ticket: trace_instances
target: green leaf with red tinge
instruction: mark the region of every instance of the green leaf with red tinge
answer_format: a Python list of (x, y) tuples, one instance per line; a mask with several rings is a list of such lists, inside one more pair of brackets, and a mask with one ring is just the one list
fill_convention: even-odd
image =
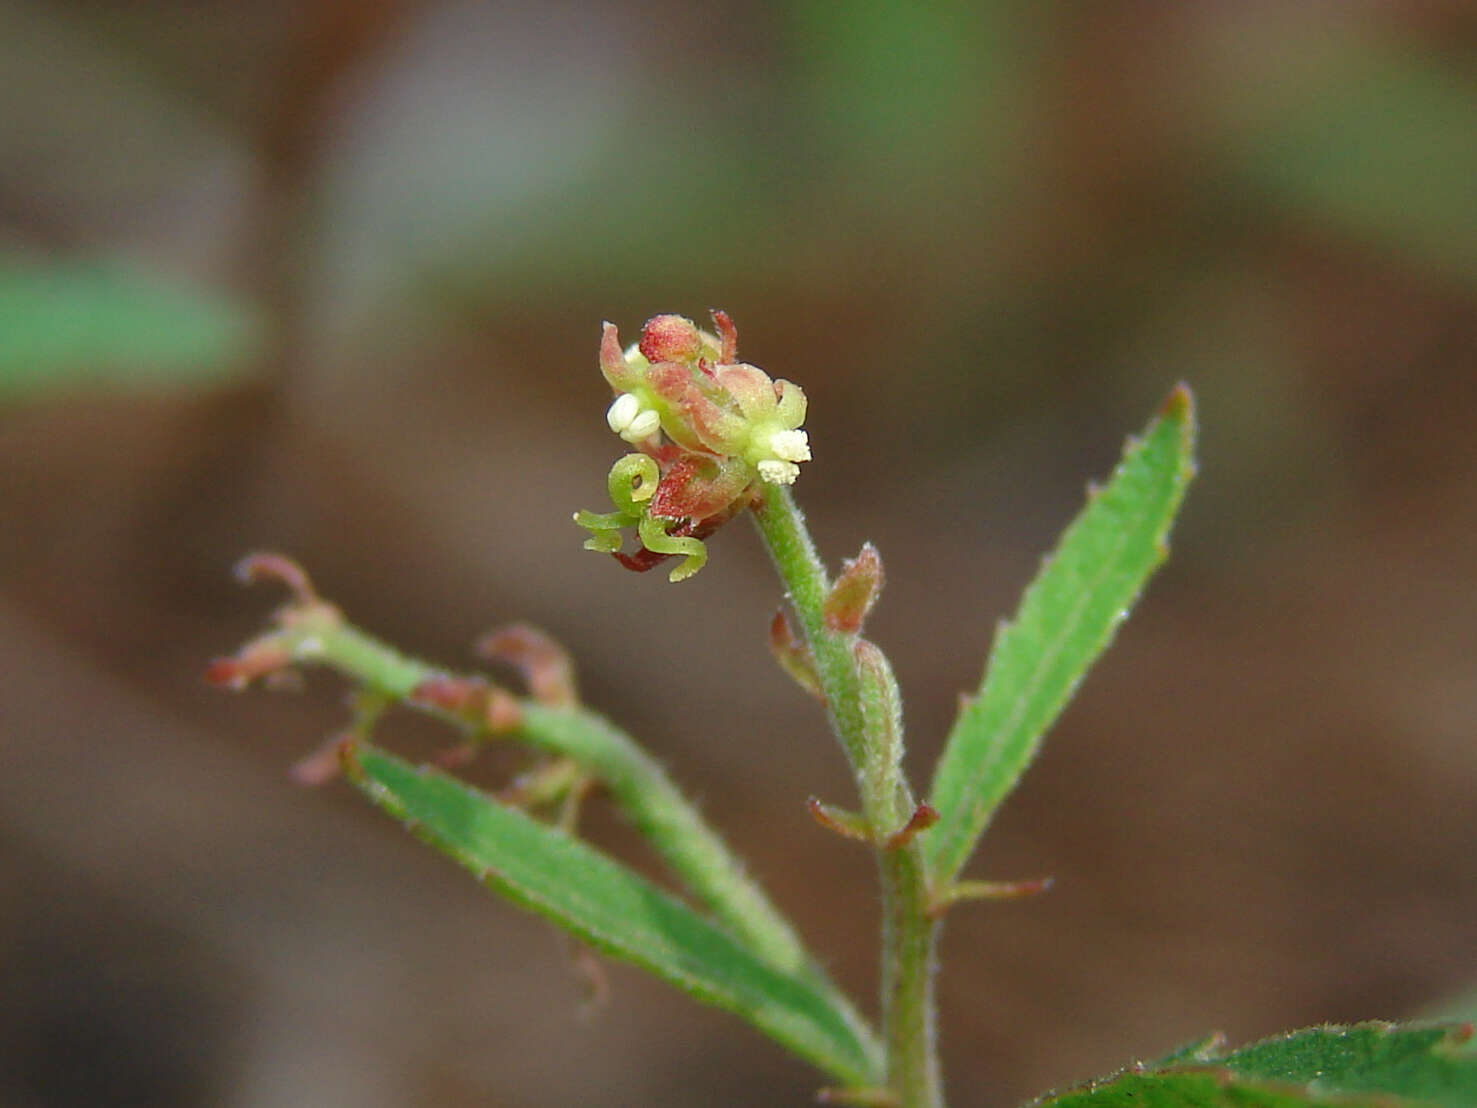
[(881, 1055), (869, 1035), (808, 976), (785, 973), (749, 951), (725, 931), (655, 885), (585, 843), (437, 771), (417, 768), (368, 744), (358, 744), (348, 756), (349, 777), (377, 805), (475, 874), (481, 882), (521, 907), (536, 912), (600, 952), (644, 968), (697, 999), (734, 1013), (832, 1077), (850, 1085), (868, 1085), (880, 1081)]
[(1000, 625), (978, 696), (966, 703), (947, 742), (934, 777), (930, 800), (941, 821), (921, 838), (933, 877), (942, 887), (959, 873), (993, 814), (1037, 752), (1044, 733), (1064, 707), (1083, 675), (1109, 642), (1152, 572), (1167, 557), (1167, 535), (1194, 470), (1195, 419), (1191, 393), (1182, 385), (1176, 388), (1140, 440), (1131, 440), (1108, 485), (1094, 492), (1026, 591), (1014, 620)]
[(1157, 1066), (1134, 1068), (1079, 1088), (1041, 1098), (1033, 1108), (1306, 1108), (1310, 1105), (1335, 1104), (1342, 1108), (1394, 1108), (1424, 1106), (1471, 1108), (1477, 1104), (1477, 1050), (1471, 1024), (1402, 1027), (1386, 1024), (1363, 1024), (1350, 1027), (1321, 1027), (1287, 1034), (1231, 1051), (1210, 1046), (1179, 1053)]

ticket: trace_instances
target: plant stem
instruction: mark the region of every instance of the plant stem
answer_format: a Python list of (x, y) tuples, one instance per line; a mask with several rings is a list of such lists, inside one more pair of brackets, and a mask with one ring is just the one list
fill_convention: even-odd
[[(830, 587), (828, 575), (788, 488), (766, 485), (764, 498), (754, 509), (754, 517), (806, 636), (833, 730), (846, 753), (859, 785), (864, 817), (878, 842), (905, 822), (914, 804), (901, 765), (901, 732), (895, 683), (881, 653), (852, 634), (827, 628), (822, 606)], [(878, 848), (883, 906), (881, 996), (887, 1084), (901, 1108), (944, 1108), (937, 1056), (933, 986), (937, 921), (930, 917), (927, 872), (917, 839), (893, 850)]]
[[(809, 955), (791, 925), (744, 870), (743, 864), (679, 791), (658, 762), (634, 740), (603, 717), (584, 708), (552, 707), (520, 698), (518, 727), (511, 736), (534, 748), (569, 759), (600, 781), (620, 808), (696, 898), (752, 952), (782, 972), (805, 976), (828, 994), (834, 1007), (852, 1026), (859, 1042), (875, 1049), (879, 1072), (881, 1051), (874, 1030)], [(284, 649), (295, 663), (328, 666), (368, 690), (464, 727), (464, 719), (412, 697), (419, 685), (445, 672), (401, 653), (346, 622), (336, 608), (322, 603), (301, 609), (262, 639)]]

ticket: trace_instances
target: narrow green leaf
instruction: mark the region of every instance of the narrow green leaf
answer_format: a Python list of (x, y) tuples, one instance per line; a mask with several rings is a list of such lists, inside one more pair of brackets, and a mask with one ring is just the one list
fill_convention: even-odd
[(468, 868), (487, 886), (518, 905), (538, 913), (598, 951), (646, 969), (695, 998), (734, 1013), (832, 1077), (850, 1085), (878, 1082), (881, 1065), (875, 1047), (860, 1040), (848, 1019), (813, 981), (800, 974), (785, 974), (751, 954), (731, 936), (653, 884), (584, 843), (438, 772), (414, 767), (370, 745), (356, 746), (350, 775), (369, 798), (425, 840)]
[(1389, 1024), (1367, 1024), (1350, 1027), (1325, 1027), (1292, 1033), (1229, 1052), (1205, 1050), (1175, 1055), (1169, 1068), (1148, 1069), (1137, 1067), (1078, 1089), (1037, 1100), (1035, 1108), (1298, 1108), (1332, 1102), (1344, 1108), (1398, 1108), (1402, 1105), (1471, 1108), (1477, 1104), (1477, 1056), (1470, 1024), (1400, 1028)]
[(1109, 642), (1154, 569), (1167, 557), (1167, 534), (1193, 472), (1194, 414), (1191, 393), (1180, 385), (1140, 440), (1131, 440), (1108, 486), (1095, 492), (1026, 591), (1015, 619), (999, 627), (979, 694), (960, 712), (935, 774), (930, 802), (942, 818), (922, 839), (935, 881), (946, 882), (958, 874), (993, 814), (1036, 753), (1044, 733), (1064, 707), (1084, 673)]

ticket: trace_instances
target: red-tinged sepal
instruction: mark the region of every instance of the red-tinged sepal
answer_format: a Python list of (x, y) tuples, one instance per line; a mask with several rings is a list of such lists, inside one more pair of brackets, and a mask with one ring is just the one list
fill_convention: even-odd
[(308, 787), (317, 787), (337, 777), (341, 771), (340, 749), (346, 743), (369, 739), (378, 721), (391, 704), (391, 699), (381, 691), (360, 687), (352, 697), (353, 717), (351, 724), (325, 741), (319, 748), (294, 763), (288, 770), (290, 779), (296, 784)]
[(651, 363), (675, 362), (694, 363), (702, 356), (704, 344), (702, 332), (690, 319), (674, 314), (664, 314), (650, 318), (643, 327), (641, 338), (638, 343), (639, 352)]
[(290, 647), (276, 634), (268, 634), (248, 643), (234, 655), (214, 659), (207, 666), (204, 677), (209, 684), (234, 691), (243, 691), (255, 680), (277, 676), (285, 673), (294, 660)]
[(412, 703), (439, 710), (477, 733), (500, 734), (515, 730), (522, 725), (522, 711), (516, 699), (511, 694), (479, 677), (461, 677), (443, 674), (427, 678), (414, 688), (407, 699)]
[(927, 803), (919, 803), (904, 825), (887, 836), (880, 845), (883, 850), (892, 851), (902, 848), (912, 841), (916, 835), (937, 823), (940, 818), (939, 813)]
[(319, 787), (338, 777), (342, 768), (340, 747), (346, 741), (352, 741), (352, 735), (347, 732), (341, 732), (324, 741), (317, 749), (293, 763), (288, 770), (289, 779), (295, 784), (305, 787)]
[(884, 575), (880, 556), (875, 546), (869, 542), (864, 544), (857, 558), (845, 560), (843, 569), (823, 602), (823, 620), (830, 630), (851, 634), (860, 632), (883, 587)]
[(253, 681), (261, 680), (275, 687), (289, 687), (294, 677), (293, 665), (301, 661), (312, 661), (321, 642), (316, 633), (333, 628), (342, 620), (337, 610), (319, 598), (307, 574), (297, 563), (280, 554), (261, 552), (244, 557), (235, 567), (235, 577), (245, 585), (269, 580), (284, 585), (291, 594), (290, 602), (274, 614), (275, 628), (247, 643), (233, 655), (214, 659), (207, 667), (204, 677), (208, 683), (235, 691), (245, 690)]
[(957, 881), (934, 893), (928, 908), (928, 915), (938, 917), (955, 904), (963, 901), (990, 900), (994, 901), (1023, 899), (1044, 893), (1052, 887), (1055, 879), (1048, 877), (1009, 882), (975, 881)]
[(915, 836), (937, 822), (940, 815), (928, 804), (918, 804), (905, 824), (893, 832), (885, 834), (878, 832), (863, 815), (827, 804), (812, 796), (807, 801), (808, 810), (817, 823), (828, 830), (850, 840), (865, 843), (886, 851), (898, 850), (910, 843)]
[(602, 336), (599, 361), (602, 373), (612, 389), (619, 393), (631, 392), (643, 383), (641, 368), (631, 363), (627, 358), (621, 346), (617, 329), (613, 323), (605, 322), (602, 326)]
[(874, 842), (874, 836), (870, 825), (862, 815), (834, 806), (828, 805), (813, 796), (807, 799), (807, 807), (814, 820), (822, 827), (846, 839), (870, 844)]
[(718, 358), (719, 364), (731, 364), (737, 362), (737, 334), (735, 325), (726, 311), (714, 309), (711, 314), (720, 343)]
[(769, 628), (769, 644), (771, 652), (782, 669), (804, 690), (819, 699), (824, 699), (812, 652), (796, 632), (783, 608), (776, 611)]
[(743, 463), (736, 459), (686, 453), (674, 462), (660, 480), (650, 501), (649, 510), (651, 514), (673, 520), (689, 519), (699, 521), (723, 514), (742, 495), (752, 479)]
[(645, 573), (668, 560), (673, 555), (660, 553), (643, 548), (634, 554), (628, 554), (618, 551), (612, 551), (613, 556), (624, 568), (637, 573)]
[(505, 664), (516, 670), (523, 679), (533, 700), (550, 707), (572, 707), (578, 703), (573, 663), (569, 653), (549, 635), (529, 624), (515, 624), (486, 633), (473, 648), (480, 657)]
[(661, 415), (661, 429), (675, 442), (689, 450), (710, 452), (721, 456), (737, 453), (745, 441), (746, 424), (741, 414), (726, 407), (722, 402), (726, 397), (717, 386), (688, 366), (677, 363), (660, 363), (649, 368), (646, 377), (647, 386), (658, 402), (656, 409)]
[(319, 598), (306, 571), (295, 561), (283, 555), (271, 552), (255, 552), (244, 557), (235, 565), (234, 574), (239, 582), (248, 585), (264, 581), (274, 581), (283, 585), (291, 592), (294, 602), (299, 605), (318, 604)]
[(721, 365), (715, 371), (715, 379), (736, 403), (746, 421), (770, 417), (776, 410), (778, 398), (775, 384), (765, 372), (754, 366), (741, 364)]

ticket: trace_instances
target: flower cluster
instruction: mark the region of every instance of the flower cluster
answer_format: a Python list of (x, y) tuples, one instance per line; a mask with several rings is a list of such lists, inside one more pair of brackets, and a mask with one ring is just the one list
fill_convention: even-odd
[[(800, 429), (807, 411), (804, 392), (788, 380), (775, 381), (757, 367), (737, 362), (737, 332), (726, 312), (714, 311), (715, 334), (700, 330), (690, 319), (662, 314), (646, 321), (639, 343), (623, 351), (615, 326), (605, 323), (600, 352), (601, 372), (616, 394), (605, 416), (611, 429), (635, 449), (613, 465), (607, 483), (614, 513), (578, 512), (574, 521), (591, 532), (585, 548), (612, 554), (628, 568), (642, 572), (677, 554), (685, 559), (669, 575), (674, 582), (695, 574), (707, 560), (703, 539), (752, 503), (766, 485), (793, 484), (801, 462), (811, 459), (807, 433)], [(621, 554), (622, 530), (634, 528), (643, 548), (634, 555)]]

